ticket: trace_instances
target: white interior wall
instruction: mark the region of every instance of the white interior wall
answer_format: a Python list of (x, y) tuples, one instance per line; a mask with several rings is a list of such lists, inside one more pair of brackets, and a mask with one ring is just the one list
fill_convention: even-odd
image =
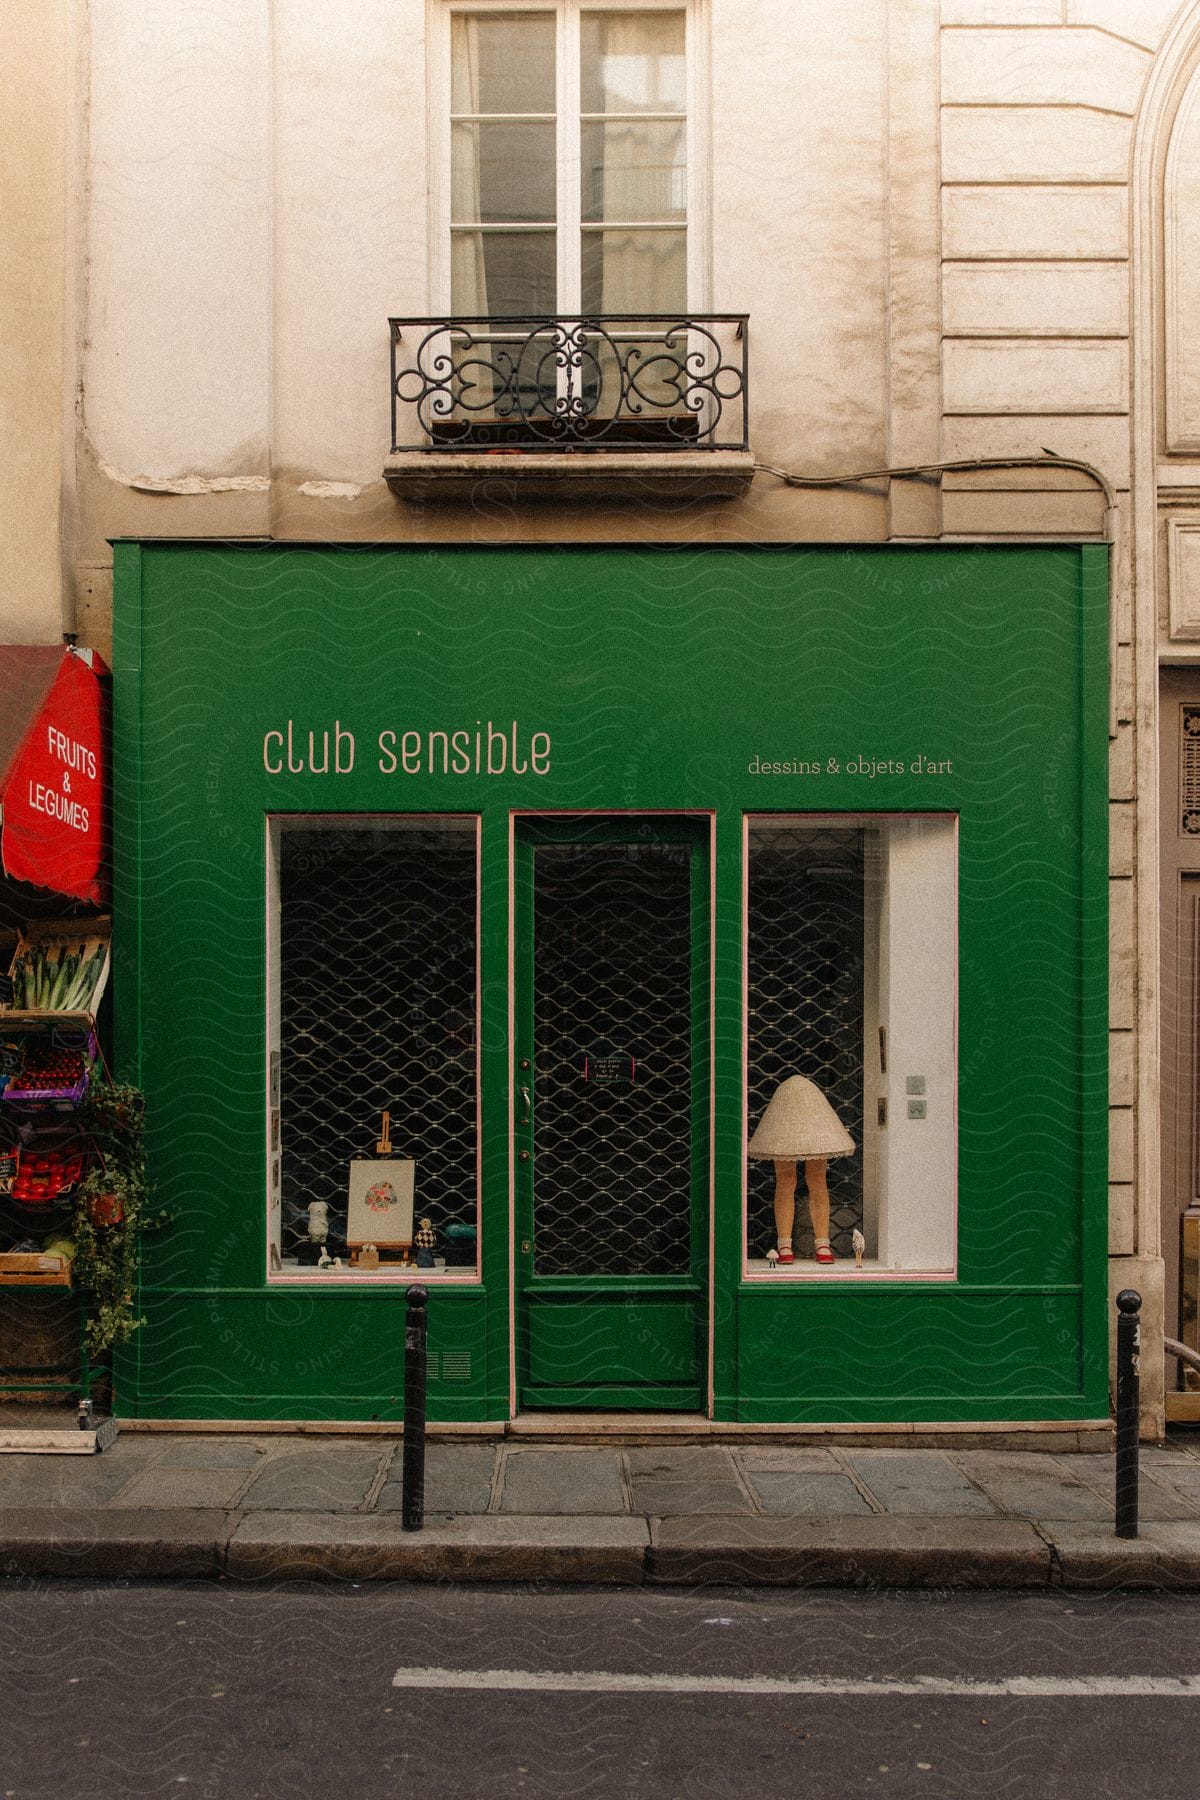
[[(956, 819), (932, 817), (890, 820), (883, 841), (883, 891), (880, 926), (880, 1015), (888, 1035), (888, 1125), (880, 1135), (879, 1261), (884, 1267), (929, 1271), (952, 1269), (955, 1261), (957, 932)], [(923, 1077), (925, 1093), (911, 1096), (906, 1091), (908, 1077)], [(924, 1118), (909, 1118), (909, 1102), (924, 1103)]]

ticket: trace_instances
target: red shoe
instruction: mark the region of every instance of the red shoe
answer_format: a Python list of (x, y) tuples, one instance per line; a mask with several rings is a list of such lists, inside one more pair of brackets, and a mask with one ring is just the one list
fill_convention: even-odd
[(815, 1259), (818, 1264), (827, 1265), (835, 1263), (837, 1259), (828, 1241), (821, 1241), (816, 1244), (815, 1253)]
[(794, 1251), (790, 1244), (785, 1246), (781, 1245), (778, 1251), (778, 1260), (780, 1264), (792, 1264), (795, 1260)]

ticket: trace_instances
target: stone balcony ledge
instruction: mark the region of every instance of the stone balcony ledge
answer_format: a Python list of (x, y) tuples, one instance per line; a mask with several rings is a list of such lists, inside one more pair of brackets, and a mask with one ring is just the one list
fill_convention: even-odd
[(594, 500), (667, 503), (735, 499), (747, 493), (754, 474), (754, 455), (749, 449), (659, 452), (638, 450), (550, 452), (494, 449), (467, 453), (416, 450), (392, 453), (384, 464), (383, 477), (394, 494), (408, 502), (532, 501), (585, 504)]

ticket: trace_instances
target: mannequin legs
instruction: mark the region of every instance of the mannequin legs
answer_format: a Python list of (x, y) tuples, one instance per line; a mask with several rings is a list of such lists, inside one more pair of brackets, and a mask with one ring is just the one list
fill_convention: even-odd
[[(780, 1245), (791, 1244), (794, 1229), (797, 1164), (791, 1160), (775, 1160), (774, 1214), (777, 1238)], [(829, 1230), (830, 1202), (827, 1184), (827, 1158), (805, 1160), (804, 1169), (809, 1211), (815, 1239), (819, 1242), (828, 1240)]]
[(795, 1161), (776, 1160), (774, 1164), (775, 1172), (774, 1214), (777, 1239), (780, 1245), (790, 1244), (792, 1240), (794, 1221), (797, 1168)]
[(828, 1240), (829, 1232), (830, 1204), (826, 1175), (827, 1158), (806, 1160), (804, 1167), (810, 1216), (815, 1238), (819, 1242)]

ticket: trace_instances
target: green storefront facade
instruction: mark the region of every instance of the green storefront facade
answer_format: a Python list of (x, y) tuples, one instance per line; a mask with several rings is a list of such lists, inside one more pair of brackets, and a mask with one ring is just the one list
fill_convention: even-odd
[[(385, 547), (119, 542), (114, 551), (114, 994), (118, 1070), (147, 1091), (151, 1172), (171, 1222), (144, 1249), (140, 1329), (118, 1366), (118, 1411), (131, 1418), (368, 1421), (400, 1418), (406, 1286), (418, 1272), (430, 1286), (431, 1418), (499, 1422), (519, 1413), (681, 1412), (752, 1424), (1085, 1420), (1107, 1415), (1107, 568), (1104, 547)], [(772, 1093), (798, 1073), (829, 1098), (855, 1149), (828, 1164), (834, 1264), (814, 1260), (801, 1162), (795, 1263), (777, 1264), (772, 1165), (747, 1148)], [(381, 1177), (403, 1167), (438, 1250), (432, 1270), (363, 1248)], [(386, 1109), (395, 1163), (374, 1169)]]

